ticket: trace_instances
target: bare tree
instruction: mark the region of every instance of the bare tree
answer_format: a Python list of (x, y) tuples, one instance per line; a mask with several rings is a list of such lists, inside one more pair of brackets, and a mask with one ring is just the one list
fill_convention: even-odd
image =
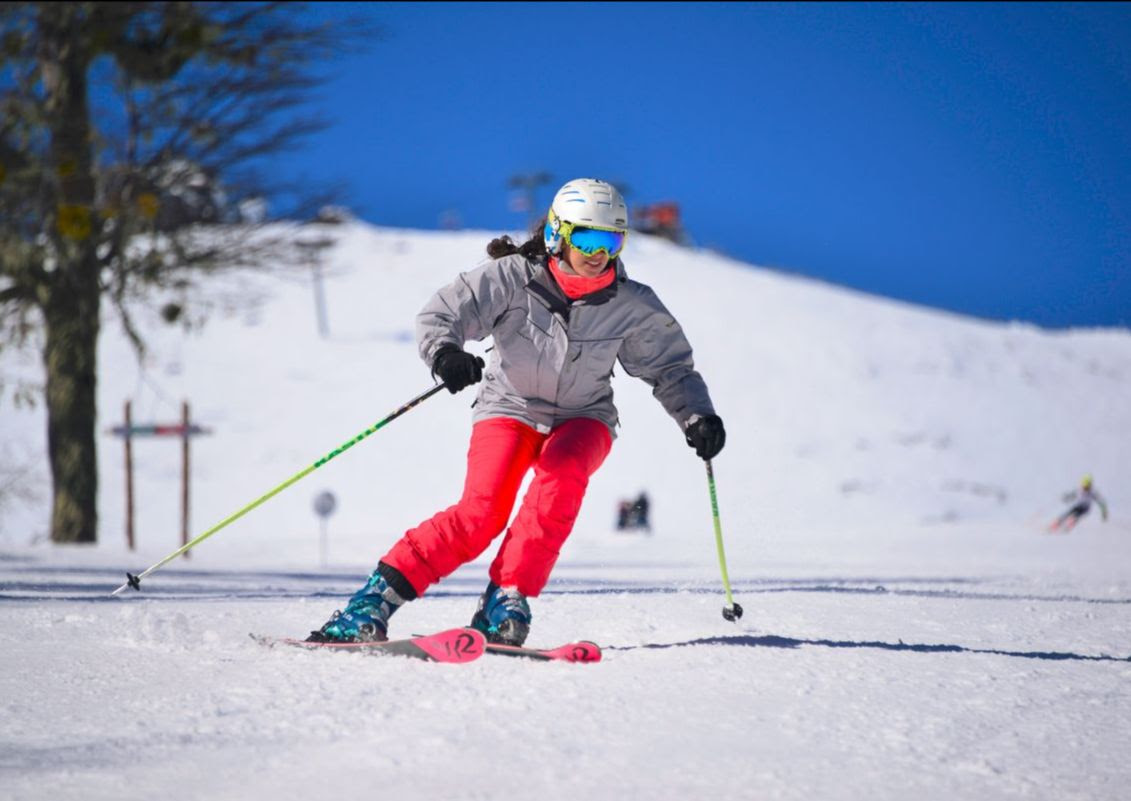
[[(49, 461), (53, 482), (52, 540), (59, 543), (93, 542), (97, 539), (95, 409), (100, 308), (104, 297), (115, 306), (139, 353), (144, 345), (131, 318), (127, 301), (173, 287), (189, 298), (189, 289), (217, 270), (299, 263), (306, 255), (288, 245), (288, 232), (278, 221), (305, 219), (330, 198), (271, 177), (266, 161), (322, 124), (300, 112), (321, 79), (316, 70), (342, 48), (368, 33), (345, 19), (311, 26), (293, 3), (98, 2), (2, 2), (0, 14), (0, 347), (27, 343), (33, 332), (45, 363)], [(162, 311), (167, 320), (176, 319), (181, 307), (174, 303)]]

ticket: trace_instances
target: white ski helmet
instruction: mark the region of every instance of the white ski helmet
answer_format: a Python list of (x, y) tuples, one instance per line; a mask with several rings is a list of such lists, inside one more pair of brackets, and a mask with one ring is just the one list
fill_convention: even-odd
[(590, 178), (570, 180), (559, 189), (552, 202), (544, 229), (544, 239), (547, 252), (553, 255), (560, 254), (563, 237), (575, 226), (615, 232), (626, 234), (628, 229), (628, 216), (626, 203), (618, 190), (608, 182)]

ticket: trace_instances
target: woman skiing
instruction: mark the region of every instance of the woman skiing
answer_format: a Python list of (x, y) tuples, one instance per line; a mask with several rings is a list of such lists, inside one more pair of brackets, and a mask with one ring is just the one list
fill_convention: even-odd
[(1064, 496), (1064, 502), (1074, 504), (1051, 524), (1050, 531), (1062, 530), (1066, 532), (1071, 531), (1082, 517), (1088, 513), (1094, 501), (1100, 508), (1103, 522), (1106, 522), (1108, 515), (1106, 504), (1098, 492), (1094, 490), (1092, 478), (1090, 474), (1082, 479), (1080, 488), (1069, 493)]
[[(527, 599), (540, 594), (576, 519), (589, 479), (609, 453), (618, 419), (609, 378), (618, 359), (627, 373), (645, 380), (701, 458), (711, 460), (724, 446), (725, 434), (681, 328), (649, 287), (629, 279), (619, 257), (627, 236), (627, 206), (617, 189), (602, 180), (581, 179), (568, 182), (557, 192), (543, 225), (520, 247), (506, 237), (493, 240), (486, 248), (490, 259), (437, 292), (416, 317), (419, 354), (452, 394), (484, 379), (475, 402), (465, 484), (460, 501), (405, 533), (380, 561), (367, 583), (308, 640), (349, 642), (386, 640), (389, 618), (404, 603), (422, 595), (428, 587), (480, 555), (506, 527), (524, 476), (533, 468), (534, 477), (489, 569), (489, 582), (470, 623), (491, 641), (522, 646), (533, 618)], [(494, 343), (489, 364), (462, 349), (465, 342), (491, 337)]]

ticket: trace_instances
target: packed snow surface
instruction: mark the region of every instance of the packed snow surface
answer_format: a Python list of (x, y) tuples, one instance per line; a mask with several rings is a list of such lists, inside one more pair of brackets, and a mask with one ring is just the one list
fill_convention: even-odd
[[(134, 439), (137, 550), (126, 550), (123, 441), (109, 434), (131, 399), (134, 423), (178, 423), (183, 400), (208, 434), (191, 439), (191, 537), (202, 533), (374, 425), (432, 383), (413, 346), (412, 319), (432, 291), (480, 261), (488, 232), (428, 233), (347, 223), (321, 277), (329, 334), (319, 336), (312, 274), (282, 280), (243, 274), (206, 287), (193, 309), (211, 312), (207, 326), (166, 327), (154, 309), (138, 309), (150, 349), (139, 366), (112, 312), (105, 313), (99, 388), (100, 544), (85, 548), (46, 543), (50, 498), (43, 409), (0, 404), (0, 798), (7, 799), (637, 799), (1122, 799), (1131, 783), (1131, 331), (1046, 331), (1026, 325), (985, 322), (884, 300), (633, 235), (625, 258), (631, 276), (652, 286), (685, 328), (729, 435), (714, 465), (731, 586), (746, 615), (728, 623), (704, 468), (644, 384), (618, 372), (614, 380), (623, 424), (546, 591), (534, 601), (533, 645), (592, 639), (605, 647), (600, 665), (536, 663), (489, 656), (467, 665), (434, 665), (397, 657), (263, 649), (248, 634), (304, 635), (342, 605), (401, 533), (459, 497), (473, 395), (439, 393), (143, 580), (141, 592), (109, 593), (180, 546), (181, 444), (177, 438)], [(391, 634), (435, 631), (469, 621), (492, 551), (397, 613)], [(1111, 512), (1105, 523), (1096, 508), (1068, 535), (1046, 530), (1084, 473), (1091, 473)], [(616, 531), (616, 504), (645, 490), (652, 499), (652, 533)], [(35, 355), (2, 352), (4, 382), (43, 380)], [(323, 528), (311, 504), (328, 490), (338, 506)]]

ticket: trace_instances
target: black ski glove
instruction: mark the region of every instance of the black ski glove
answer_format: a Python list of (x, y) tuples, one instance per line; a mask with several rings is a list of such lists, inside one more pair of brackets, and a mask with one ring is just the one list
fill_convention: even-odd
[(445, 345), (438, 350), (433, 362), (432, 373), (434, 377), (438, 377), (450, 393), (454, 394), (482, 379), (482, 372), (485, 365), (484, 360), (480, 357), (472, 355), (453, 345)]
[(686, 440), (689, 446), (695, 449), (698, 456), (705, 460), (713, 459), (722, 449), (725, 443), (725, 432), (721, 418), (716, 415), (708, 415), (694, 420), (685, 430)]

